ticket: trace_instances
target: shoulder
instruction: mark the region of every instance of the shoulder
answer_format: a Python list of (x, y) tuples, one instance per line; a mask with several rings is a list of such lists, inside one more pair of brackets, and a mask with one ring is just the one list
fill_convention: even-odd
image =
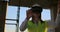
[(29, 27), (33, 25), (32, 21), (30, 20), (29, 19), (27, 26)]
[(29, 19), (28, 24), (32, 23), (32, 20), (30, 20)]

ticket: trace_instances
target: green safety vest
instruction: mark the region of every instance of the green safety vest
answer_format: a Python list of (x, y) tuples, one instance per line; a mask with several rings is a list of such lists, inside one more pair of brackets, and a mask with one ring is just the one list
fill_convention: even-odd
[(31, 22), (33, 21), (28, 21), (28, 26), (27, 24), (28, 30), (28, 32), (47, 32), (47, 27), (46, 23), (47, 25), (46, 21), (43, 23), (42, 23), (39, 21), (38, 25), (37, 25), (33, 23)]

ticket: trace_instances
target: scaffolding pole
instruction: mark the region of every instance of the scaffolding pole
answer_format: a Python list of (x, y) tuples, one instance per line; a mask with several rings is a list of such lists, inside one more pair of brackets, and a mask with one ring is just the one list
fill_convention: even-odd
[(17, 17), (17, 23), (16, 28), (17, 26), (16, 32), (19, 32), (19, 22), (20, 10), (20, 6), (18, 6)]

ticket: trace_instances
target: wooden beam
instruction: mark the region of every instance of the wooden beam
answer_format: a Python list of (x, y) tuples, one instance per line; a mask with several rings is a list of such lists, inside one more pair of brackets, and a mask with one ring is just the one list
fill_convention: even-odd
[(6, 13), (7, 7), (7, 1), (0, 1), (0, 32), (4, 32), (5, 24)]
[(9, 0), (9, 5), (12, 6), (20, 6), (20, 1), (22, 0)]
[[(51, 8), (51, 7), (56, 5), (57, 4), (57, 0), (10, 0), (9, 3), (9, 5), (14, 6), (19, 6), (26, 7), (30, 7), (34, 4), (37, 3), (41, 5), (41, 7), (46, 8)], [(19, 4), (19, 2), (20, 2), (20, 3)]]

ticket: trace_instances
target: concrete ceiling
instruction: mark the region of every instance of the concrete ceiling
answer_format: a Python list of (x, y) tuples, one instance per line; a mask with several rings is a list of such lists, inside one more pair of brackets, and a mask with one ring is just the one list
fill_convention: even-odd
[(30, 7), (34, 4), (37, 3), (41, 5), (43, 7), (49, 8), (53, 6), (56, 6), (57, 4), (57, 0), (10, 0), (9, 3), (9, 5), (14, 6), (21, 6), (26, 7)]

